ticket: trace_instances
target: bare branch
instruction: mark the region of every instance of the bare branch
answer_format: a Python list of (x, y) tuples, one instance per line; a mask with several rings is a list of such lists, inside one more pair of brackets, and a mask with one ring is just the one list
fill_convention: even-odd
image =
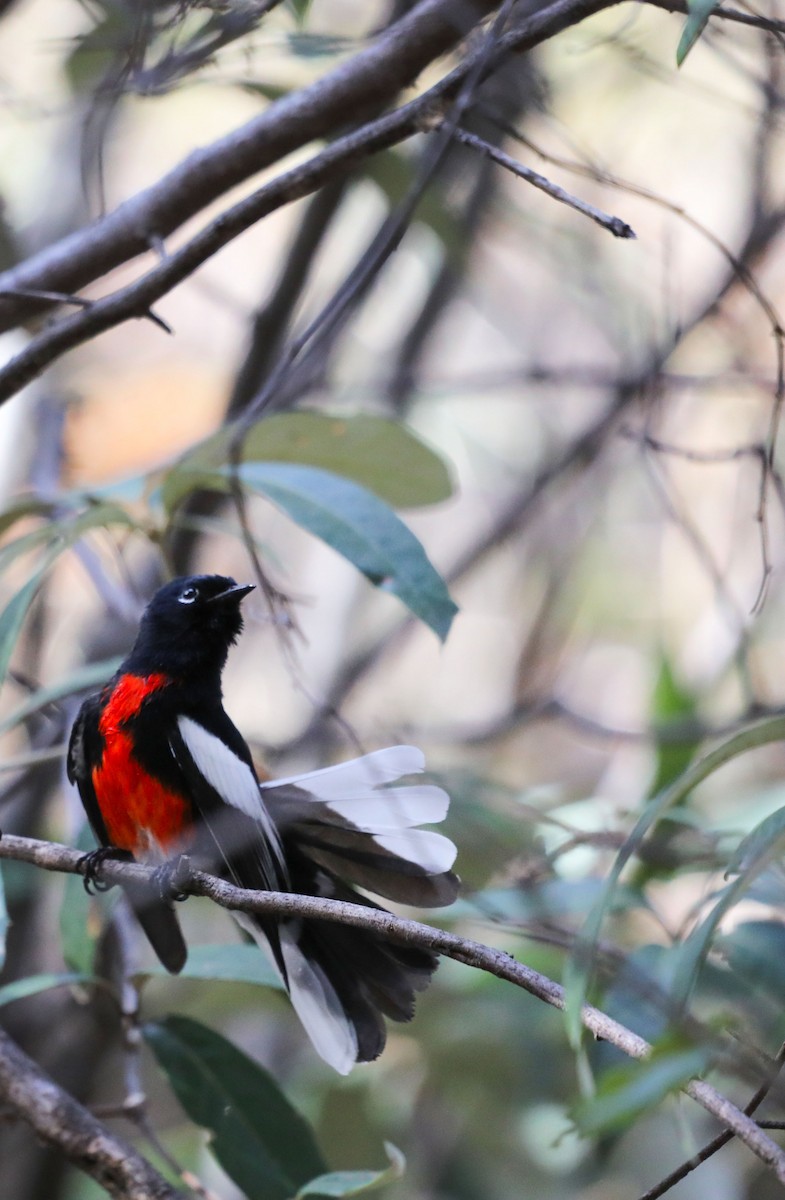
[(41, 1140), (63, 1154), (69, 1161), (89, 1175), (112, 1196), (122, 1200), (184, 1200), (184, 1194), (170, 1185), (130, 1144), (112, 1134), (92, 1114), (57, 1085), (24, 1053), (4, 1031), (0, 1030), (0, 1096), (5, 1104), (29, 1124)]
[[(315, 157), (282, 174), (221, 214), (178, 250), (162, 259), (136, 282), (94, 302), (87, 310), (63, 319), (34, 336), (26, 347), (0, 370), (0, 404), (38, 376), (47, 366), (69, 350), (131, 318), (150, 317), (151, 306), (230, 241), (275, 210), (314, 191), (344, 174), (355, 164), (419, 131), (427, 115), (456, 92), (485, 56), (483, 44), (458, 67), (421, 97), (335, 141)], [(615, 4), (620, 0), (556, 0), (502, 38), (484, 65), (487, 72), (509, 51), (528, 49), (588, 15)], [(109, 217), (57, 244), (74, 259), (74, 270), (90, 258), (90, 240), (100, 228), (106, 253), (116, 254), (113, 227), (104, 227), (126, 208), (125, 204)], [(48, 266), (45, 252), (0, 278), (0, 289), (33, 286), (26, 278), (20, 281), (15, 275), (39, 263), (35, 279), (62, 283), (61, 275)], [(138, 194), (137, 201), (162, 188), (178, 173), (173, 172), (148, 192)], [(145, 250), (153, 234), (149, 232), (146, 244), (127, 251), (126, 258)], [(74, 280), (69, 276), (69, 284), (79, 287), (89, 279)], [(0, 332), (4, 328), (2, 303), (0, 299)], [(102, 270), (118, 264), (113, 260)], [(192, 162), (192, 155), (182, 167)]]
[(620, 218), (606, 213), (585, 201), (567, 192), (562, 188), (545, 177), (520, 163), (500, 149), (467, 130), (455, 129), (454, 138), (486, 155), (510, 172), (546, 193), (554, 199), (583, 214), (619, 238), (634, 239), (636, 236), (632, 228)]
[[(438, 928), (360, 905), (308, 896), (241, 889), (204, 872), (194, 871), (175, 881), (178, 890), (211, 898), (217, 905), (232, 910), (329, 921), (374, 931), (393, 940), (441, 954), (512, 983), (560, 1011), (566, 1004), (562, 986), (504, 952)], [(692, 1080), (682, 1089), (733, 1133), (785, 1183), (785, 1153), (746, 1115), (704, 1080)], [(84, 853), (62, 845), (5, 834), (0, 841), (0, 857), (30, 863), (50, 871), (84, 874)], [(634, 1059), (645, 1059), (653, 1049), (647, 1041), (594, 1006), (583, 1005), (582, 1023), (594, 1036), (612, 1044)], [(108, 860), (101, 869), (107, 882), (121, 885), (122, 881), (150, 882), (154, 873), (150, 867)]]

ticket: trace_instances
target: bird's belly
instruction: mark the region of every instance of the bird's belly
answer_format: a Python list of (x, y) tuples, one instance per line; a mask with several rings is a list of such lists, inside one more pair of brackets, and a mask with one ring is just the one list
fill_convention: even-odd
[(114, 846), (131, 852), (138, 860), (165, 859), (189, 849), (194, 837), (192, 810), (188, 800), (147, 773), (133, 756), (131, 738), (123, 732), (116, 731), (106, 739), (101, 764), (92, 771), (93, 786), (109, 841)]

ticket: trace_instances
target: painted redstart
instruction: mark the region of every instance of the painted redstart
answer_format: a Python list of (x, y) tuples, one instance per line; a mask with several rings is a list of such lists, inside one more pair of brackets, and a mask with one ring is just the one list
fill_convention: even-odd
[[(453, 902), (459, 880), (451, 871), (456, 847), (443, 835), (415, 827), (442, 821), (450, 801), (444, 791), (432, 785), (385, 786), (423, 769), (423, 754), (412, 746), (396, 746), (301, 776), (259, 783), (247, 744), (223, 709), (221, 679), (228, 652), (243, 628), (240, 603), (252, 587), (222, 576), (202, 575), (177, 579), (161, 588), (145, 610), (133, 649), (110, 683), (83, 703), (71, 733), (67, 775), (76, 785), (100, 847), (87, 861), (87, 881), (98, 879), (101, 858), (113, 854), (164, 866), (186, 852), (196, 864), (244, 888), (287, 891), (351, 901), (380, 908), (355, 886), (406, 905), (438, 907)], [(283, 920), (239, 914), (233, 915), (271, 959), (317, 1052), (340, 1073), (380, 1055), (386, 1040), (384, 1017), (406, 1022), (413, 1016), (415, 993), (425, 989), (438, 962), (435, 955), (396, 944), (375, 933), (321, 921)], [(127, 897), (161, 963), (174, 974), (182, 969), (188, 953), (171, 900), (158, 888), (123, 884)]]

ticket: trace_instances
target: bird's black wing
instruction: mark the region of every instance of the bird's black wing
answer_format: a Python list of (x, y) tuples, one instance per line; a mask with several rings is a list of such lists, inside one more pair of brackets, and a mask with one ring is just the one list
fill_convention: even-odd
[(67, 754), (67, 775), (70, 782), (76, 785), (91, 827), (99, 843), (103, 846), (109, 846), (110, 842), (93, 787), (92, 770), (100, 763), (103, 752), (103, 740), (99, 727), (101, 695), (96, 693), (85, 700), (80, 709), (71, 732)]
[[(105, 848), (111, 846), (93, 784), (92, 772), (101, 762), (104, 744), (99, 725), (101, 706), (101, 693), (88, 697), (81, 707), (71, 733), (67, 755), (67, 773), (69, 781), (76, 785), (91, 827), (99, 844)], [(126, 881), (123, 885), (123, 890), (154, 951), (165, 968), (172, 973), (178, 973), (186, 963), (187, 949), (177, 917), (170, 902), (163, 900), (155, 887)]]

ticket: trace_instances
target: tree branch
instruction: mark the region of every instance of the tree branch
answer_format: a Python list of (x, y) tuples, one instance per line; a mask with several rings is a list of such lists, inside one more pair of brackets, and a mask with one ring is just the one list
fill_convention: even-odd
[(184, 1194), (170, 1185), (131, 1145), (113, 1134), (84, 1107), (63, 1090), (30, 1059), (4, 1031), (0, 1030), (0, 1096), (35, 1132), (46, 1144), (58, 1150), (77, 1167), (89, 1175), (112, 1196), (122, 1200), (184, 1200)]
[[(502, 951), (437, 928), (360, 905), (289, 893), (261, 892), (238, 888), (205, 872), (193, 871), (176, 883), (178, 890), (212, 899), (217, 905), (232, 910), (331, 921), (359, 928), (368, 929), (399, 942), (436, 952), (515, 984), (538, 999), (560, 1010), (566, 1005), (563, 987)], [(733, 1133), (785, 1183), (785, 1153), (747, 1116), (704, 1080), (692, 1080), (682, 1089)], [(63, 845), (5, 834), (0, 841), (0, 858), (27, 862), (50, 871), (84, 874), (84, 853)], [(653, 1049), (647, 1041), (594, 1006), (583, 1005), (582, 1023), (594, 1036), (612, 1044), (634, 1059), (645, 1059)], [(154, 877), (152, 868), (109, 860), (102, 866), (102, 875), (109, 883), (120, 884), (125, 880), (148, 883)]]
[[(390, 103), (428, 64), (449, 50), (496, 6), (495, 0), (424, 0), (364, 49), (310, 85), (269, 105), (260, 115), (206, 147), (198, 148), (155, 184), (125, 201), (115, 211), (61, 240), (0, 276), (0, 290), (26, 288), (73, 292), (148, 249), (229, 190), (308, 143), (329, 136), (371, 108)], [(22, 316), (41, 310), (35, 302), (19, 303), (0, 300), (0, 332), (17, 324)], [(585, 9), (585, 0), (563, 0), (561, 8)]]
[[(87, 309), (48, 326), (0, 370), (0, 403), (8, 399), (64, 353), (129, 319), (150, 316), (151, 306), (234, 238), (277, 209), (345, 175), (355, 164), (419, 131), (437, 106), (454, 95), (484, 55), (483, 45), (422, 96), (336, 140), (312, 158), (277, 177), (219, 215), (179, 249), (166, 257), (133, 283), (92, 303)], [(499, 40), (483, 69), (485, 75), (509, 53), (529, 49), (589, 15), (621, 2), (617, 0), (555, 0)], [(111, 222), (128, 206), (171, 184), (177, 170), (103, 220), (57, 244), (79, 270), (83, 261), (93, 262), (92, 243), (99, 235), (106, 255), (115, 255), (124, 245)], [(65, 287), (57, 270), (58, 258), (49, 263), (48, 250), (0, 277), (0, 297), (5, 289), (36, 286)], [(160, 229), (150, 231), (145, 242), (125, 254), (126, 259), (148, 248), (151, 237), (161, 238)], [(122, 256), (82, 280), (82, 284), (125, 260)], [(17, 279), (16, 274), (36, 266), (35, 281)], [(0, 298), (0, 331), (5, 327), (3, 302)], [(81, 286), (70, 275), (69, 287)], [(223, 146), (226, 138), (212, 148)]]

